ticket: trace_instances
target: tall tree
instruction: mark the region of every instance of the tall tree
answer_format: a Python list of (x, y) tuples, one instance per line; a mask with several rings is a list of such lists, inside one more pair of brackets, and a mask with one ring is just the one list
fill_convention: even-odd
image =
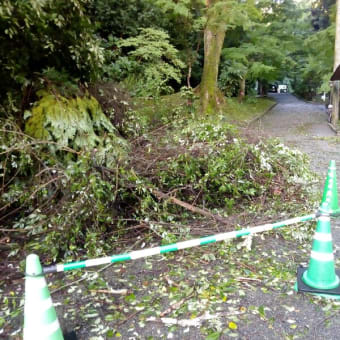
[[(334, 56), (334, 60), (333, 71), (337, 70), (336, 69), (340, 64), (340, 0), (337, 0), (336, 7), (336, 20), (335, 39)], [(333, 87), (333, 101), (332, 120), (332, 124), (336, 123), (339, 119), (339, 89), (340, 91), (339, 81), (335, 81)]]
[(221, 76), (225, 74), (225, 72), (229, 73), (231, 77), (238, 79), (239, 85), (239, 100), (241, 101), (245, 94), (246, 80), (256, 80), (268, 82), (269, 81), (274, 81), (280, 77), (280, 65), (284, 64), (286, 55), (279, 49), (279, 41), (275, 37), (266, 35), (266, 33), (257, 26), (259, 29), (249, 32), (247, 41), (243, 43), (238, 47), (226, 48), (222, 50), (222, 54), (224, 61), (222, 64)]
[(238, 0), (206, 0), (207, 20), (204, 32), (204, 61), (203, 72), (200, 87), (201, 108), (202, 113), (209, 114), (218, 111), (224, 97), (220, 93), (217, 85), (217, 81), (220, 58), (225, 36), (228, 29), (238, 26), (245, 26), (249, 25), (249, 20), (248, 11), (254, 10), (254, 0), (248, 0), (244, 1)]
[(334, 56), (335, 22), (335, 0), (313, 0), (310, 4), (303, 2), (299, 3), (299, 6), (302, 11), (299, 22), (294, 25), (294, 32), (298, 33), (296, 42), (294, 43), (295, 47), (291, 55), (295, 62), (290, 71), (293, 79), (293, 86), (296, 93), (305, 98), (312, 99), (317, 93), (330, 92), (329, 80), (333, 72)]
[(218, 3), (222, 4), (222, 0), (207, 0), (207, 21), (204, 33), (204, 64), (202, 78), (200, 86), (201, 98), (201, 107), (203, 113), (208, 113), (216, 111), (221, 102), (221, 98), (218, 94), (217, 82), (219, 62), (225, 36), (226, 28), (224, 24), (217, 21), (218, 13), (216, 4)]

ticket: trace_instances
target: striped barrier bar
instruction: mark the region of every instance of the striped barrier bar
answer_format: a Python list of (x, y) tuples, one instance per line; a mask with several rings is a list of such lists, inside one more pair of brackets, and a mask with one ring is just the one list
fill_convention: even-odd
[(317, 214), (304, 215), (306, 216), (292, 218), (284, 221), (271, 224), (267, 224), (251, 228), (247, 228), (230, 232), (222, 233), (218, 234), (185, 241), (177, 243), (134, 251), (128, 253), (81, 261), (62, 264), (57, 264), (43, 267), (43, 272), (46, 273), (62, 272), (82, 268), (86, 268), (106, 264), (138, 259), (154, 255), (157, 255), (203, 245), (254, 234), (267, 231), (273, 230), (290, 225), (315, 219)]

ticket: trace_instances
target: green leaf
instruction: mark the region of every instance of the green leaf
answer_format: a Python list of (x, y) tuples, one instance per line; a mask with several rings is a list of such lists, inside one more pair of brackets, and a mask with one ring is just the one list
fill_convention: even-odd
[(114, 331), (110, 329), (110, 331), (109, 329), (106, 333), (106, 336), (110, 338), (114, 336)]
[(258, 311), (261, 317), (264, 318), (266, 317), (265, 313), (265, 309), (263, 305), (262, 305), (258, 307)]
[(205, 339), (206, 340), (218, 340), (220, 338), (221, 334), (221, 332), (212, 332), (214, 333), (210, 333)]
[(23, 118), (25, 119), (23, 120), (25, 120), (30, 117), (32, 116), (32, 114), (29, 110), (25, 110)]

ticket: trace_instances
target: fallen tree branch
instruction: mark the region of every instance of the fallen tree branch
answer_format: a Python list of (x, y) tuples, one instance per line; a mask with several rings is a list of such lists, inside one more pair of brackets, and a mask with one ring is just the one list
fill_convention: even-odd
[(234, 311), (236, 312), (228, 313), (220, 313), (210, 314), (210, 312), (205, 312), (202, 315), (192, 319), (178, 319), (174, 318), (164, 317), (157, 318), (153, 316), (146, 319), (146, 321), (151, 322), (155, 322), (162, 323), (168, 326), (171, 325), (177, 325), (183, 327), (200, 327), (203, 322), (207, 320), (217, 319), (222, 317), (226, 315), (229, 317), (232, 315), (240, 315), (246, 313), (242, 311)]
[(25, 232), (25, 233), (30, 231), (32, 229), (14, 229), (0, 228), (0, 232)]
[(159, 316), (162, 318), (163, 317), (169, 314), (174, 310), (178, 310), (184, 303), (192, 297), (194, 293), (191, 293), (191, 294), (187, 296), (179, 301), (171, 305), (170, 306), (169, 308), (162, 312), (161, 312)]
[(101, 289), (95, 290), (91, 289), (90, 292), (97, 293), (110, 294), (115, 295), (113, 294), (121, 295), (125, 295), (129, 292), (128, 291), (127, 289), (121, 289), (117, 290), (111, 289), (112, 290), (105, 289)]
[(182, 201), (178, 199), (153, 188), (150, 188), (151, 192), (160, 199), (167, 199), (171, 202), (184, 208), (195, 213), (197, 213), (203, 215), (203, 216), (211, 218), (223, 224), (229, 224), (229, 223), (228, 219), (224, 218), (221, 216), (214, 214), (209, 211), (208, 210), (197, 207), (190, 204)]

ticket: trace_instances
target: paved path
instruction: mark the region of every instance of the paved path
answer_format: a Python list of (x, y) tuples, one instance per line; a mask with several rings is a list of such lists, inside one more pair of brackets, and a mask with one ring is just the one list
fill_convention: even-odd
[[(271, 136), (281, 138), (285, 144), (295, 147), (309, 155), (312, 169), (319, 174), (321, 179), (320, 186), (320, 190), (323, 190), (324, 181), (330, 160), (335, 160), (337, 165), (338, 189), (340, 193), (340, 143), (334, 140), (335, 134), (329, 126), (327, 122), (327, 117), (323, 105), (311, 104), (298, 99), (290, 94), (270, 94), (279, 103), (267, 114), (254, 124), (254, 128)], [(333, 235), (336, 246), (340, 248), (340, 219), (336, 219), (333, 224)]]
[[(332, 159), (336, 161), (337, 166), (338, 192), (340, 192), (340, 142), (334, 138), (336, 134), (333, 131), (328, 125), (326, 113), (323, 105), (308, 103), (304, 102), (289, 94), (273, 94), (271, 95), (278, 103), (269, 113), (253, 124), (253, 128), (258, 129), (260, 133), (264, 133), (269, 136), (281, 138), (285, 144), (298, 149), (309, 155), (312, 169), (320, 176), (320, 192), (322, 192), (329, 162)], [(301, 339), (340, 339), (340, 326), (339, 313), (335, 318), (331, 317), (328, 325), (322, 321), (327, 317), (318, 311), (307, 305), (300, 304), (300, 309), (302, 314), (310, 316), (306, 319), (301, 321), (309, 329)], [(340, 218), (332, 219), (333, 246), (335, 250), (335, 258), (340, 259)]]
[(322, 176), (327, 172), (329, 160), (333, 159), (337, 161), (338, 167), (340, 170), (340, 156), (338, 145), (329, 141), (330, 137), (336, 136), (328, 125), (327, 118), (323, 105), (312, 104), (299, 100), (291, 94), (270, 94), (279, 103), (266, 115), (254, 124), (254, 128), (261, 130), (274, 137), (279, 137), (283, 139), (285, 144), (296, 147), (310, 156), (312, 169)]

